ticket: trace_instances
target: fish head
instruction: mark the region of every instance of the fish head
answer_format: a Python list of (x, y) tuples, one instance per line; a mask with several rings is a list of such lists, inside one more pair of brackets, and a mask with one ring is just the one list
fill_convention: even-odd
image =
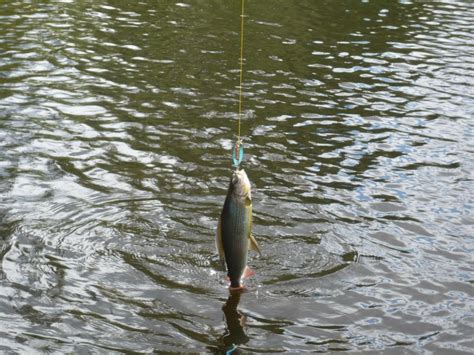
[(243, 170), (235, 170), (233, 173), (231, 183), (232, 188), (232, 192), (236, 197), (240, 198), (244, 198), (251, 197), (251, 187), (250, 182), (246, 173), (245, 170), (241, 169)]

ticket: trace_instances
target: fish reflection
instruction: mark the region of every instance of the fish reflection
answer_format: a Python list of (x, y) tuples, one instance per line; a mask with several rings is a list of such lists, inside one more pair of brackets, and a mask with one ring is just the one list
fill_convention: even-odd
[(249, 339), (244, 330), (244, 326), (246, 318), (237, 308), (239, 304), (241, 296), (241, 292), (231, 292), (226, 302), (222, 308), (224, 313), (227, 325), (226, 331), (223, 337), (224, 344), (228, 349), (227, 353), (236, 354), (238, 350), (236, 349), (236, 345), (248, 343)]

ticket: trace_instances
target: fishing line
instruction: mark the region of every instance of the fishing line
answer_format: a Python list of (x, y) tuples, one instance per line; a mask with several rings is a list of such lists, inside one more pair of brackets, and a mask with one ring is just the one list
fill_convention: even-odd
[(241, 14), (241, 20), (240, 43), (240, 71), (239, 98), (239, 105), (238, 128), (238, 132), (237, 136), (238, 138), (238, 142), (240, 139), (240, 128), (241, 124), (242, 108), (242, 103), (243, 101), (242, 96), (243, 74), (243, 61), (244, 39), (244, 8), (245, 0), (241, 0), (242, 11)]
[(237, 140), (234, 147), (232, 155), (232, 164), (237, 170), (243, 159), (243, 146), (241, 140), (241, 123), (243, 100), (243, 63), (244, 41), (244, 14), (245, 0), (241, 0), (241, 9), (240, 40), (240, 64), (239, 87), (239, 100), (238, 115), (237, 136)]

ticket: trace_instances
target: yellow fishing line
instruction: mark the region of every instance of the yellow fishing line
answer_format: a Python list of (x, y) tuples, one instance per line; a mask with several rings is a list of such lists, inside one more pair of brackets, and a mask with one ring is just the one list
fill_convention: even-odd
[(241, 0), (241, 18), (240, 41), (240, 64), (239, 103), (238, 115), (237, 136), (237, 140), (234, 146), (232, 154), (232, 166), (238, 170), (239, 166), (243, 159), (243, 147), (241, 143), (241, 120), (242, 116), (243, 96), (243, 62), (244, 40), (244, 6), (245, 0)]
[(241, 0), (241, 20), (240, 43), (240, 74), (239, 97), (239, 107), (237, 137), (237, 141), (239, 145), (240, 142), (241, 126), (242, 106), (243, 100), (242, 96), (243, 76), (243, 61), (244, 39), (244, 6), (245, 0)]

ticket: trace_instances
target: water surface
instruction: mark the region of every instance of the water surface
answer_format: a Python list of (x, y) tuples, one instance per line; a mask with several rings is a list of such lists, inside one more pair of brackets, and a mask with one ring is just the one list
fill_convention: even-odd
[(474, 7), (471, 2), (319, 1), (251, 1), (247, 2), (243, 133), (246, 152), (245, 168), (253, 184), (254, 230), (264, 256), (251, 255), (250, 264), (258, 275), (247, 281), (248, 293), (230, 298), (214, 249), (214, 234), (230, 176), (230, 150), (236, 134), (239, 64), (240, 1), (114, 2), (12, 1), (0, 4), (0, 352), (102, 353), (141, 352), (224, 352), (237, 346), (243, 353), (337, 351), (411, 353), (471, 353), (474, 348), (473, 254), (474, 194)]

